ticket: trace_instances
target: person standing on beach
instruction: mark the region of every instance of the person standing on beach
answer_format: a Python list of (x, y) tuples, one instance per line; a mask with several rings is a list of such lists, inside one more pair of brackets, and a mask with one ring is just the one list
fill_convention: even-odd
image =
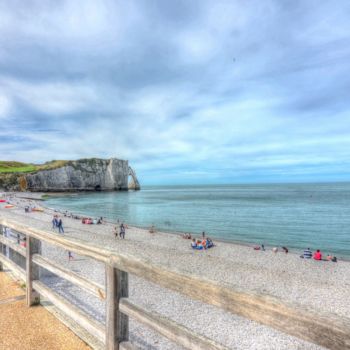
[(74, 258), (71, 252), (69, 250), (68, 253), (68, 258), (70, 262), (72, 259), (74, 259)]
[(205, 239), (205, 231), (203, 231), (202, 234), (202, 238)]
[(56, 229), (58, 223), (57, 220), (56, 216), (54, 216), (52, 220), (52, 229), (55, 230), (55, 227)]
[(123, 222), (120, 226), (120, 237), (124, 239), (125, 237), (125, 228)]
[(57, 228), (58, 226), (59, 232), (60, 233), (64, 233), (63, 225), (61, 217), (58, 221)]

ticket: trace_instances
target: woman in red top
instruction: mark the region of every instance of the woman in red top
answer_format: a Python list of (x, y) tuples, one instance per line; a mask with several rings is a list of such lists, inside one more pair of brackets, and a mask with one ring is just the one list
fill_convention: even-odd
[(314, 254), (313, 258), (316, 260), (322, 260), (322, 252), (321, 254), (320, 250), (317, 250)]

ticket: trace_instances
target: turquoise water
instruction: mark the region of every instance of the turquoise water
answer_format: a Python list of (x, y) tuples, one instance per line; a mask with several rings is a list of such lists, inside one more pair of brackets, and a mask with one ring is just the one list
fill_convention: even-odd
[(250, 185), (192, 186), (173, 186), (145, 187), (139, 192), (100, 192), (76, 194), (54, 197), (47, 201), (48, 206), (94, 217), (103, 216), (114, 221), (118, 219), (135, 226), (148, 227), (153, 224), (159, 229), (166, 231), (200, 233), (204, 230), (209, 236), (236, 242), (286, 246), (293, 249), (318, 248), (325, 253), (330, 253), (350, 258), (350, 183), (335, 183), (331, 184), (284, 184)]

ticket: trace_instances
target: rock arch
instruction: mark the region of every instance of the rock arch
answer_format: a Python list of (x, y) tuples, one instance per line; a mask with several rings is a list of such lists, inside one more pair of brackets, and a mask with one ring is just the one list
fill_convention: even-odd
[(129, 176), (131, 176), (131, 180), (129, 184), (128, 182), (128, 189), (133, 190), (140, 190), (140, 185), (138, 179), (137, 179), (135, 171), (129, 166), (128, 173)]

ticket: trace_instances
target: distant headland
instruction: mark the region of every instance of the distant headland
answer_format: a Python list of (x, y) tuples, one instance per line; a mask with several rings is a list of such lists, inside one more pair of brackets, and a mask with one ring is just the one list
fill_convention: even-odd
[(93, 158), (88, 159), (70, 160), (55, 160), (38, 165), (11, 161), (0, 161), (0, 190), (7, 191), (57, 192), (98, 191), (140, 190), (140, 185), (134, 170), (130, 167), (127, 160), (122, 160), (114, 158), (107, 159)]

